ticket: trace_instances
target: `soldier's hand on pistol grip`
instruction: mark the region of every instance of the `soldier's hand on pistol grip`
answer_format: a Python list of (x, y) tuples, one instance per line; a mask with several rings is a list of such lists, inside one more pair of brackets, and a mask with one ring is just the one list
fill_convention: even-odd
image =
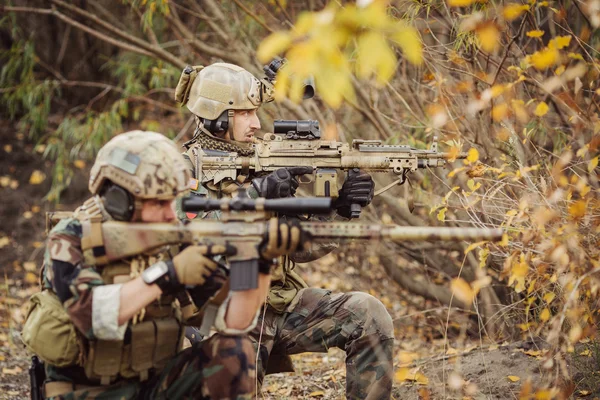
[(358, 204), (362, 207), (365, 207), (371, 203), (374, 195), (374, 182), (371, 176), (367, 173), (355, 168), (348, 171), (348, 174), (344, 183), (339, 193), (339, 197), (335, 201), (333, 205), (336, 209), (338, 214), (346, 218), (350, 218), (350, 208), (352, 204)]
[(194, 245), (186, 248), (172, 259), (173, 263), (179, 283), (186, 285), (203, 285), (206, 281), (217, 268), (219, 264), (209, 257), (219, 255), (229, 255), (236, 251), (231, 246), (215, 245)]
[(279, 218), (271, 218), (268, 223), (267, 230), (267, 234), (263, 241), (259, 247), (261, 257), (266, 260), (271, 260), (294, 252), (302, 249), (305, 244), (303, 241), (303, 236), (300, 226), (299, 221), (295, 219), (290, 220), (286, 220)]
[(289, 168), (282, 168), (262, 177), (259, 177), (252, 180), (252, 185), (257, 191), (260, 197), (271, 199), (292, 197), (295, 193), (299, 185), (297, 178), (297, 176), (312, 173), (312, 167), (293, 167)]

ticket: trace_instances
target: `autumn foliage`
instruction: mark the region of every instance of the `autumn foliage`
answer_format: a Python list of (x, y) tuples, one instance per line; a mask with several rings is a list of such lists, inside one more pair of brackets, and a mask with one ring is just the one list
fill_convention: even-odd
[[(180, 7), (169, 1), (148, 0), (123, 3), (135, 22), (121, 35), (99, 24), (93, 25), (106, 37), (120, 38), (119, 65), (113, 58), (105, 64), (116, 84), (97, 88), (113, 95), (101, 108), (87, 107), (68, 113), (64, 122), (37, 127), (30, 110), (49, 111), (48, 99), (15, 96), (25, 82), (4, 66), (0, 80), (8, 89), (1, 93), (4, 104), (14, 104), (10, 116), (21, 117), (25, 128), (37, 133), (60, 162), (62, 175), (77, 160), (92, 158), (94, 146), (151, 110), (184, 121), (167, 96), (155, 96), (160, 87), (172, 86), (182, 65), (224, 61), (237, 63), (258, 74), (257, 66), (275, 56), (285, 56), (288, 62), (277, 77), (275, 106), (262, 107), (261, 121), (283, 118), (319, 119), (324, 133), (346, 140), (361, 138), (424, 147), (437, 135), (443, 150), (455, 154), (468, 150), (467, 160), (456, 160), (448, 170), (414, 174), (410, 188), (417, 205), (414, 215), (407, 211), (407, 201), (387, 192), (379, 196), (365, 218), (410, 225), (501, 227), (507, 232), (501, 243), (457, 243), (435, 248), (412, 244), (390, 245), (375, 258), (403, 288), (450, 308), (459, 307), (474, 316), (469, 333), (486, 343), (543, 337), (549, 346), (540, 363), (550, 378), (538, 388), (523, 385), (522, 398), (551, 398), (569, 395), (563, 384), (571, 376), (566, 362), (581, 340), (595, 340), (598, 321), (600, 206), (598, 171), (600, 136), (600, 56), (600, 6), (596, 0), (586, 2), (473, 0), (313, 2), (275, 0), (253, 7), (249, 1), (209, 2), (206, 9)], [(34, 64), (33, 47), (24, 47), (31, 60), (26, 78), (41, 85), (58, 100), (57, 87), (77, 86)], [(303, 80), (314, 76), (318, 97), (301, 103)], [(56, 0), (52, 4), (66, 16), (92, 22), (91, 18)], [(94, 139), (72, 150), (55, 144), (64, 134), (68, 143), (79, 143), (86, 134)], [(407, 367), (397, 379), (425, 382), (426, 377)], [(375, 176), (378, 186), (391, 182), (384, 176)], [(14, 49), (2, 53), (6, 59), (21, 53)], [(159, 129), (165, 125), (156, 118), (149, 126)], [(39, 12), (13, 7), (11, 13)], [(94, 125), (100, 117), (111, 130)], [(157, 46), (169, 40), (170, 47)], [(412, 359), (399, 362), (410, 365)]]

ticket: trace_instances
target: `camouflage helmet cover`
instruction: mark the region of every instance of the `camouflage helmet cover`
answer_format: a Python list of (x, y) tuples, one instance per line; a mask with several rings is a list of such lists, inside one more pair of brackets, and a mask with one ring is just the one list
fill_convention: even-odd
[(137, 199), (147, 199), (170, 200), (187, 190), (190, 176), (183, 157), (173, 142), (163, 135), (155, 132), (133, 131), (115, 136), (100, 149), (90, 174), (89, 189), (93, 194), (98, 194), (105, 181), (109, 180), (127, 190)]
[(249, 72), (237, 65), (226, 63), (216, 63), (202, 69), (191, 85), (187, 107), (194, 115), (210, 120), (216, 120), (225, 110), (244, 110), (257, 109), (261, 104), (260, 81)]

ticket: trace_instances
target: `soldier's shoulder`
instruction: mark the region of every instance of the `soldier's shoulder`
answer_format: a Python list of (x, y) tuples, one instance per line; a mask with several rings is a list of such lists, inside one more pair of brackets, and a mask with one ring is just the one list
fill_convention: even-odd
[(73, 217), (69, 217), (60, 220), (51, 230), (48, 236), (50, 238), (59, 235), (66, 235), (78, 237), (82, 237), (82, 228), (81, 221), (78, 219)]

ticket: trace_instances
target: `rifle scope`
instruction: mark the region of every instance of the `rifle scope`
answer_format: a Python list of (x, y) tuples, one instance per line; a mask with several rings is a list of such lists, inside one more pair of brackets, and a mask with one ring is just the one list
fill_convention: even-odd
[(315, 120), (274, 120), (274, 128), (273, 132), (276, 134), (285, 134), (287, 139), (319, 139), (321, 136), (319, 122)]
[(183, 211), (188, 212), (193, 212), (217, 210), (226, 211), (263, 211), (275, 212), (287, 215), (312, 214), (329, 214), (332, 210), (332, 199), (327, 197), (310, 198), (312, 197), (296, 198), (270, 199), (253, 199), (236, 197), (231, 199), (209, 199), (196, 196), (193, 196), (183, 199), (182, 204)]

